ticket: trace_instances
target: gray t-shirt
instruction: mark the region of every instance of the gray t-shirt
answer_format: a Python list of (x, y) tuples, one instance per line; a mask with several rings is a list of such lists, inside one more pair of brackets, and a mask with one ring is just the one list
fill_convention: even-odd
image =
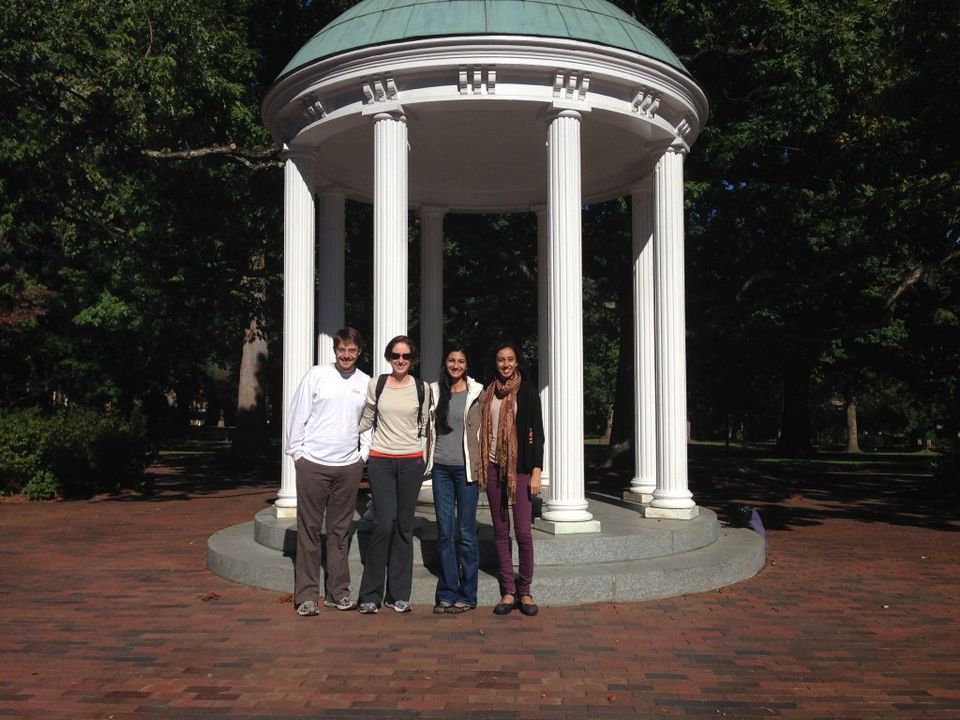
[(466, 401), (467, 391), (452, 393), (448, 405), (447, 422), (452, 431), (443, 435), (437, 432), (434, 454), (434, 463), (455, 466), (465, 466), (465, 458), (463, 446), (464, 430), (464, 419), (466, 407)]

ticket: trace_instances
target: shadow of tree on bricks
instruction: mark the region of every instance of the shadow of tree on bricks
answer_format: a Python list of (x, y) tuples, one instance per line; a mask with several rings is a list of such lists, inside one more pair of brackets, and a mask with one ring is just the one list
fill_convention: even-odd
[[(717, 511), (722, 520), (729, 520), (729, 507), (735, 504), (752, 504), (759, 512), (767, 529), (783, 530), (820, 524), (831, 519), (851, 519), (859, 522), (924, 527), (946, 532), (960, 532), (960, 507), (956, 495), (946, 496), (930, 492), (933, 456), (926, 454), (865, 454), (857, 456), (825, 453), (809, 459), (779, 458), (764, 450), (727, 450), (722, 447), (703, 445), (689, 445), (689, 486), (697, 503)], [(588, 469), (588, 495), (618, 497), (629, 485), (632, 473), (625, 471), (607, 471), (595, 466)]]
[(153, 463), (147, 468), (142, 488), (136, 491), (127, 491), (116, 494), (99, 496), (93, 501), (104, 502), (153, 502), (184, 501), (194, 499), (226, 499), (243, 495), (265, 494), (265, 505), (273, 500), (280, 483), (279, 449), (269, 457), (241, 457), (232, 452), (229, 444), (221, 439), (213, 439), (206, 435), (171, 439), (159, 452)]

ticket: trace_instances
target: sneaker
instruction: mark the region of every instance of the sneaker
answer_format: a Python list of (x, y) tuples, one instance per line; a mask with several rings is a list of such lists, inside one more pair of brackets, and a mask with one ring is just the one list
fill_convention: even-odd
[(359, 612), (362, 614), (378, 614), (378, 609), (376, 603), (368, 602), (360, 602), (358, 608)]
[(296, 607), (297, 614), (301, 616), (315, 616), (319, 614), (319, 610), (317, 602), (312, 600), (309, 600), (302, 603)]
[(404, 600), (399, 600), (397, 601), (389, 602), (385, 602), (385, 606), (390, 608), (399, 613), (404, 613), (411, 612), (412, 608), (409, 602)]
[(345, 596), (336, 601), (326, 598), (323, 603), (324, 607), (337, 609), (341, 611), (348, 611), (356, 609), (357, 605), (349, 596)]

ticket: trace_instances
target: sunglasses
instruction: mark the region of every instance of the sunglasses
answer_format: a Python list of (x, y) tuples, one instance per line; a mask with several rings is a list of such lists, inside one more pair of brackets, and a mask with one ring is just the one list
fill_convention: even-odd
[(389, 356), (391, 360), (400, 360), (398, 359), (410, 360), (414, 357), (412, 353), (404, 353), (390, 352)]

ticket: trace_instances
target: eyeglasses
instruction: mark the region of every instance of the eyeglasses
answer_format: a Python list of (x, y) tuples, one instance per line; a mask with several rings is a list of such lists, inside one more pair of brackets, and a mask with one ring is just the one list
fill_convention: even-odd
[(398, 359), (410, 360), (414, 357), (412, 353), (404, 353), (390, 352), (389, 356), (391, 360), (400, 360)]
[(335, 354), (350, 357), (358, 356), (360, 352), (359, 348), (354, 348), (336, 347), (335, 350)]

